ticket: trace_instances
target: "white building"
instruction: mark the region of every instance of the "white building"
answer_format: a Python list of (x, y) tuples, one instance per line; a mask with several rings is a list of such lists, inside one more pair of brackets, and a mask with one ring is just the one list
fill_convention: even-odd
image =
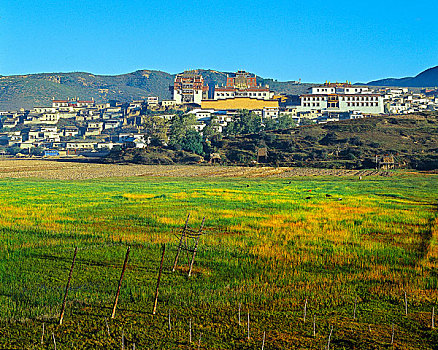
[(154, 96), (150, 96), (148, 97), (147, 98), (147, 106), (150, 107), (155, 107), (159, 106), (159, 101), (158, 97)]
[(307, 112), (316, 110), (321, 112), (325, 111), (336, 112), (349, 112), (356, 111), (367, 114), (384, 114), (384, 100), (382, 95), (373, 93), (368, 87), (359, 87), (353, 86), (347, 83), (343, 84), (333, 84), (327, 83), (323, 86), (313, 87), (311, 93), (300, 96), (300, 105), (297, 109), (297, 112)]
[(279, 108), (277, 107), (265, 107), (263, 110), (262, 117), (265, 119), (274, 119), (278, 118), (279, 114)]
[(175, 100), (162, 100), (161, 103), (162, 107), (172, 107), (176, 105), (177, 104)]

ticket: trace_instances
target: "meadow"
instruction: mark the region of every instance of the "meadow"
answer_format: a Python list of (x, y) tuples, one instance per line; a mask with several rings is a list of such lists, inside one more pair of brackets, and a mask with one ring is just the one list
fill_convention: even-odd
[[(438, 314), (438, 232), (437, 227), (438, 175), (396, 172), (393, 177), (350, 177), (230, 178), (140, 177), (96, 179), (80, 181), (0, 178), (0, 349), (53, 349), (55, 340), (57, 349), (123, 349), (175, 349), (326, 349), (330, 332), (330, 349), (438, 349), (438, 331), (432, 328), (432, 307)], [(205, 233), (200, 240), (192, 277), (187, 276), (188, 265), (185, 253), (181, 255), (176, 272), (171, 271), (180, 233), (189, 212), (191, 227), (197, 229), (205, 215)], [(78, 251), (71, 282), (63, 325), (57, 323), (74, 250), (77, 245)], [(115, 318), (109, 319), (127, 246), (131, 248)], [(152, 311), (162, 243), (167, 243), (156, 316)]]

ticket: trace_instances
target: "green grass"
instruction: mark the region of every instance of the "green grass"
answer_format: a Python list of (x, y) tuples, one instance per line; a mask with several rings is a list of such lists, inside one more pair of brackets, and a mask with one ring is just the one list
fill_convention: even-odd
[[(201, 334), (201, 348), (240, 349), (261, 348), (263, 332), (267, 332), (265, 349), (284, 348), (320, 349), (326, 346), (329, 329), (333, 324), (332, 349), (391, 349), (391, 326), (395, 326), (394, 348), (437, 349), (438, 331), (430, 329), (431, 309), (437, 305), (438, 263), (437, 219), (438, 177), (400, 174), (390, 178), (343, 178), (241, 179), (137, 178), (82, 181), (0, 180), (0, 348), (53, 348), (52, 331), (60, 349), (83, 348), (121, 348), (122, 332), (129, 342), (127, 349), (135, 342), (137, 349), (162, 348), (189, 348), (189, 320), (193, 325), (192, 347), (196, 348)], [(170, 272), (177, 244), (177, 236), (189, 212), (193, 228), (206, 216), (205, 235), (201, 240), (192, 278), (187, 278), (187, 258), (183, 253), (177, 272)], [(109, 318), (127, 246), (131, 246), (128, 266), (122, 286), (116, 318), (108, 321), (109, 336), (105, 320)], [(57, 322), (75, 245), (79, 247), (63, 325)], [(167, 245), (157, 316), (151, 314), (162, 243)], [(408, 316), (404, 315), (404, 290), (408, 296)], [(247, 340), (247, 310), (250, 314), (250, 341)], [(241, 326), (237, 323), (239, 302), (242, 306)], [(312, 315), (316, 315), (316, 337), (313, 337)], [(307, 298), (307, 321), (303, 323), (303, 309)], [(45, 327), (44, 345), (40, 345), (43, 323)], [(357, 298), (357, 318), (353, 318), (354, 303)], [(167, 329), (170, 309), (172, 330)]]

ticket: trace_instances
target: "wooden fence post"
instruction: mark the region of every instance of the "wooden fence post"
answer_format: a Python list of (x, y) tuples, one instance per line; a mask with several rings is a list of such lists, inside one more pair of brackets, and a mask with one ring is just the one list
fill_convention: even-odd
[(56, 342), (55, 337), (53, 332), (52, 331), (52, 336), (54, 345), (54, 349), (56, 350), (57, 349), (56, 344)]
[(249, 310), (248, 308), (247, 323), (247, 338), (249, 342), (250, 339), (250, 315)]
[(193, 343), (192, 342), (192, 321), (190, 317), (189, 324), (189, 344)]
[(265, 343), (265, 339), (266, 331), (264, 331), (263, 336), (262, 346), (262, 350), (264, 350)]
[(303, 319), (304, 324), (306, 322), (307, 308), (308, 301), (306, 297), (304, 308)]
[(332, 336), (333, 328), (333, 324), (330, 329), (329, 338), (328, 336), (327, 350), (331, 349), (330, 348), (331, 336)]
[(405, 314), (407, 317), (408, 313), (408, 307), (407, 296), (406, 291), (404, 291), (404, 295), (405, 309)]
[(130, 250), (130, 247), (128, 247), (126, 254), (124, 263), (121, 275), (118, 286), (117, 292), (115, 297), (114, 304), (112, 312), (111, 318), (114, 319), (117, 305), (121, 287), (122, 282), (128, 259), (129, 254)]
[(392, 329), (391, 340), (391, 344), (395, 343), (394, 342), (394, 332), (395, 334), (394, 329), (394, 324), (392, 324)]
[(183, 231), (180, 239), (178, 248), (177, 253), (175, 257), (174, 264), (172, 270), (174, 272), (176, 268), (178, 261), (179, 255), (180, 253), (183, 240), (185, 238), (185, 234), (187, 229), (190, 216), (190, 212), (187, 217)]
[(164, 244), (162, 244), (162, 255), (161, 260), (158, 277), (157, 282), (156, 290), (155, 295), (153, 309), (152, 314), (155, 315), (156, 311), (158, 298), (159, 288), (162, 271), (166, 245)]
[(192, 269), (194, 262), (196, 254), (199, 241), (204, 224), (205, 220), (205, 217), (204, 217), (201, 224), (196, 241), (196, 243), (193, 252), (192, 259), (190, 263), (188, 276), (190, 277), (192, 272)]
[(356, 315), (357, 303), (357, 298), (356, 296), (355, 301), (354, 308), (353, 319), (356, 319)]
[(62, 325), (65, 309), (67, 298), (69, 288), (73, 270), (77, 253), (77, 247), (75, 247), (75, 249), (72, 263), (67, 283), (64, 297), (59, 320), (59, 324)]

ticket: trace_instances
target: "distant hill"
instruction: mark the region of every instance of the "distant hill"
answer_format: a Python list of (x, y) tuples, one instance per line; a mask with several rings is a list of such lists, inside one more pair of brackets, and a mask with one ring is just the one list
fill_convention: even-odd
[(434, 87), (438, 86), (438, 66), (435, 66), (424, 71), (414, 77), (407, 77), (398, 79), (392, 78), (383, 79), (369, 82), (368, 81), (367, 85), (374, 86), (383, 86), (406, 87)]
[[(173, 83), (175, 75), (160, 71), (150, 70), (139, 70), (134, 72), (120, 75), (109, 76), (105, 75), (96, 75), (85, 72), (59, 73), (47, 73), (7, 76), (0, 76), (0, 110), (13, 110), (21, 108), (29, 109), (36, 106), (49, 106), (53, 98), (57, 99), (78, 97), (82, 99), (94, 98), (98, 102), (104, 102), (110, 100), (116, 100), (124, 102), (146, 98), (148, 96), (157, 96), (161, 99), (168, 99), (172, 97), (169, 88)], [(280, 93), (299, 94), (307, 91), (311, 84), (297, 84), (293, 82), (278, 82), (274, 80), (258, 77), (258, 83), (269, 84), (273, 90)], [(208, 85), (212, 87), (226, 83), (226, 73), (213, 70), (200, 70)]]
[(113, 76), (96, 75), (84, 72), (64, 73), (48, 73), (0, 77), (0, 110), (23, 108), (28, 109), (33, 107), (50, 105), (52, 98), (73, 98), (78, 97), (82, 99), (94, 98), (97, 102), (101, 102), (114, 99), (114, 100), (127, 101), (144, 98), (150, 95), (159, 95), (164, 98), (170, 98), (169, 86), (173, 80), (173, 76), (167, 73), (159, 71), (140, 70), (132, 73)]

